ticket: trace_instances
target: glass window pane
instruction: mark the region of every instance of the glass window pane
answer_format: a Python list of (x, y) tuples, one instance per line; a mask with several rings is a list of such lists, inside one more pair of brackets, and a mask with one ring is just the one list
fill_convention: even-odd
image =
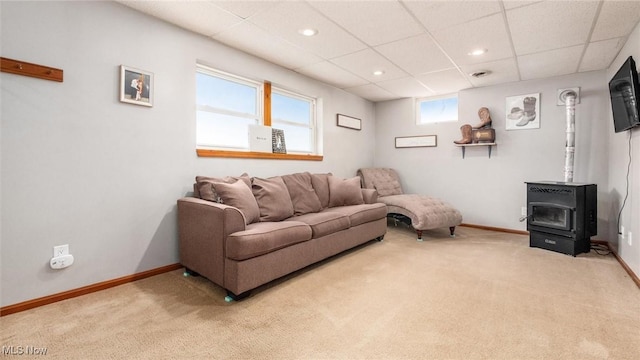
[(201, 111), (197, 111), (197, 122), (196, 141), (197, 145), (229, 148), (248, 149), (249, 145), (248, 140), (248, 125), (257, 123), (255, 120)]
[(257, 106), (256, 102), (257, 96), (257, 88), (252, 86), (247, 85), (198, 72), (197, 75), (197, 104), (249, 114), (257, 114)]
[(433, 123), (451, 121), (458, 121), (458, 100), (457, 96), (452, 97), (433, 99), (427, 99), (419, 102), (419, 108), (420, 110), (418, 122), (423, 124), (428, 123)]
[(273, 92), (272, 95), (272, 118), (274, 122), (277, 120), (284, 120), (301, 124), (310, 125), (311, 103), (312, 102), (287, 96)]

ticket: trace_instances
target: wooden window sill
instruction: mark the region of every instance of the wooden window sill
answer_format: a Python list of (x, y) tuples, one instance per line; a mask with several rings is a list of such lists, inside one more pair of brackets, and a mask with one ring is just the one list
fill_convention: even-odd
[(200, 149), (196, 149), (197, 155), (200, 157), (215, 157), (238, 158), (268, 159), (287, 160), (323, 161), (323, 155), (290, 154), (271, 153), (261, 152), (235, 151)]

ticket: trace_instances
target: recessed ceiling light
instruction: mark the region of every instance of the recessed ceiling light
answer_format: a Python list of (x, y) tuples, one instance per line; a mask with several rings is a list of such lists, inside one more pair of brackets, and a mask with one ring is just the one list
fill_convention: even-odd
[(468, 53), (468, 55), (474, 56), (478, 56), (484, 54), (489, 50), (485, 49), (477, 49)]
[(303, 35), (306, 36), (313, 36), (317, 34), (319, 32), (315, 29), (310, 28), (306, 28), (304, 29), (300, 29), (298, 32)]
[(382, 70), (375, 70), (377, 71), (373, 71), (373, 75), (378, 76), (380, 76), (384, 74), (385, 72)]

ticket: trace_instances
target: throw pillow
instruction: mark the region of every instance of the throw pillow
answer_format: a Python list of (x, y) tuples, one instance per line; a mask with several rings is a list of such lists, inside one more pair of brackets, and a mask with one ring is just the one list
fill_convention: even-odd
[(287, 188), (293, 207), (295, 215), (302, 215), (307, 213), (318, 212), (323, 209), (318, 197), (312, 185), (311, 178), (311, 174), (307, 172), (299, 173), (281, 176)]
[(259, 209), (259, 221), (280, 221), (293, 216), (294, 212), (293, 206), (286, 186), (282, 178), (278, 176), (266, 179), (258, 178), (253, 178), (252, 192)]
[(329, 190), (328, 177), (332, 175), (330, 172), (326, 174), (311, 174), (312, 185), (320, 201), (322, 208), (327, 208), (329, 205)]
[(384, 197), (382, 196), (398, 195), (402, 194), (402, 188), (400, 184), (396, 179), (391, 178), (383, 182), (379, 180), (373, 182), (373, 186), (377, 191), (379, 196)]
[(360, 185), (360, 177), (355, 177), (348, 179), (340, 179), (333, 176), (328, 176), (329, 190), (329, 207), (334, 207), (338, 206), (363, 204), (364, 202)]
[(233, 183), (217, 182), (213, 182), (213, 187), (222, 201), (223, 204), (236, 207), (242, 212), (245, 217), (245, 222), (247, 225), (252, 223), (258, 221), (260, 215), (260, 211), (250, 188), (243, 180), (237, 180)]
[(226, 183), (232, 183), (240, 179), (249, 187), (251, 187), (251, 181), (247, 173), (245, 173), (238, 177), (233, 177), (229, 176), (222, 178), (209, 177), (201, 176), (196, 176), (196, 183), (195, 187), (201, 199), (216, 202), (221, 202), (221, 200), (214, 188), (213, 183), (217, 182)]

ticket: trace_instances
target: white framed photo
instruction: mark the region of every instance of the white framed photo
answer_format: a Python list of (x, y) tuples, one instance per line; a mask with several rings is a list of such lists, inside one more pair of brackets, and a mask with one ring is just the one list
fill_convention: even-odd
[(121, 102), (122, 102), (151, 107), (153, 104), (153, 73), (123, 65), (120, 65), (120, 88), (119, 93)]
[(512, 96), (506, 98), (506, 115), (505, 113), (506, 130), (536, 129), (540, 127), (540, 93), (533, 93), (524, 95)]

